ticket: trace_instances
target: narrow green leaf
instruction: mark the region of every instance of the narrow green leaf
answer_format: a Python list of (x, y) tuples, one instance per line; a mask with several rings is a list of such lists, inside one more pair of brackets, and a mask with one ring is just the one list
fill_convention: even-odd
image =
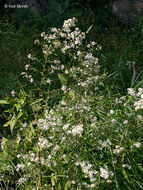
[(18, 120), (23, 114), (23, 112), (20, 112), (17, 117)]
[(0, 100), (0, 104), (10, 104), (5, 100)]
[(52, 186), (55, 186), (57, 182), (57, 180), (56, 176), (51, 176), (51, 180)]
[(11, 121), (9, 121), (2, 126), (7, 127), (9, 126)]
[(25, 101), (23, 100), (25, 99), (20, 99), (19, 102), (22, 106), (23, 105)]
[(40, 99), (39, 99), (31, 103), (30, 106), (31, 106), (40, 102), (44, 99), (42, 98)]
[(16, 119), (14, 117), (10, 122), (10, 126), (11, 132), (12, 132), (16, 123)]
[(67, 181), (65, 186), (64, 190), (68, 190), (69, 189), (71, 185), (71, 181)]
[(125, 170), (123, 168), (122, 173), (123, 175), (127, 181), (129, 180), (128, 176)]
[(58, 190), (62, 190), (60, 183), (58, 186)]
[(69, 92), (69, 96), (72, 98), (75, 98), (75, 96), (74, 92), (70, 90)]
[(63, 74), (60, 74), (59, 72), (58, 76), (62, 84), (62, 85), (66, 85), (67, 83), (67, 81)]
[(31, 122), (30, 126), (32, 134), (35, 135), (35, 131)]

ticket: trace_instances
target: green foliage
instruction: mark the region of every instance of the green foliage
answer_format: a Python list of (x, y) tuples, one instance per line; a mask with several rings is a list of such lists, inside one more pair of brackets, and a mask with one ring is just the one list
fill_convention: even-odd
[[(141, 110), (142, 108), (142, 95), (143, 91), (140, 87), (137, 94), (133, 89), (128, 89), (129, 95), (123, 96), (119, 93), (116, 95), (108, 85), (108, 78), (114, 77), (101, 72), (98, 59), (101, 46), (94, 41), (87, 43), (85, 39), (85, 34), (75, 27), (76, 18), (65, 21), (62, 29), (51, 28), (48, 33), (42, 32), (41, 39), (37, 39), (33, 42), (38, 45), (38, 52), (35, 48), (32, 54), (28, 54), (29, 61), (26, 62), (25, 71), (21, 73), (30, 88), (21, 87), (20, 91), (12, 91), (11, 95), (0, 101), (0, 104), (5, 104), (5, 112), (8, 114), (7, 121), (2, 127), (11, 129), (11, 134), (2, 138), (0, 158), (1, 162), (0, 168), (0, 172), (3, 177), (1, 180), (2, 184), (9, 184), (10, 179), (11, 185), (21, 189), (31, 189), (36, 188), (41, 189), (63, 189), (67, 190), (72, 188), (80, 190), (84, 188), (103, 189), (143, 189), (141, 177), (143, 175), (142, 164), (142, 159), (140, 155), (142, 148), (142, 124), (143, 118)], [(58, 102), (56, 99), (59, 92)], [(73, 49), (74, 43), (76, 45)]]
[(36, 21), (34, 22), (41, 20), (41, 15), (29, 9), (15, 9), (13, 13), (11, 15), (11, 20), (15, 21), (16, 22), (20, 22), (18, 23), (26, 21), (27, 22), (32, 21)]
[[(91, 28), (86, 36), (88, 40), (80, 38), (82, 43), (75, 48), (70, 48), (74, 40), (68, 39), (64, 36), (64, 28), (61, 28), (58, 33), (53, 27), (54, 32), (49, 31), (44, 34), (44, 29), (48, 30), (45, 16), (43, 20), (37, 19), (36, 23), (29, 29), (34, 20), (27, 21), (20, 26), (19, 23), (12, 23), (5, 17), (1, 22), (2, 26), (0, 31), (1, 39), (0, 43), (2, 48), (0, 57), (1, 71), (1, 90), (0, 95), (3, 96), (0, 101), (0, 136), (1, 140), (0, 159), (0, 188), (28, 189), (48, 189), (67, 190), (72, 188), (79, 190), (90, 188), (97, 190), (108, 189), (143, 189), (142, 177), (143, 173), (142, 145), (143, 133), (142, 124), (143, 120), (142, 109), (142, 87), (142, 72), (138, 76), (137, 71), (138, 67), (142, 70), (142, 24), (138, 25), (133, 30), (126, 28), (123, 24), (118, 27), (114, 18), (112, 19), (107, 11), (101, 17), (99, 13), (108, 8), (110, 3), (106, 1), (90, 1), (83, 3), (79, 1), (73, 5), (79, 8), (80, 2), (82, 7), (86, 8), (87, 12), (81, 20), (80, 25), (86, 31)], [(57, 2), (53, 1), (51, 6), (56, 7), (59, 25), (71, 5), (69, 1)], [(133, 86), (136, 91), (129, 89), (127, 94), (126, 88)], [(98, 7), (93, 11), (94, 6), (89, 5), (91, 2)], [(68, 26), (75, 25), (70, 21), (68, 21)], [(74, 39), (81, 35), (75, 33)], [(74, 32), (74, 27), (71, 27), (71, 32)], [(69, 50), (64, 41), (70, 46)], [(55, 18), (52, 14), (48, 18)], [(37, 46), (33, 45), (34, 39)], [(102, 49), (100, 52), (101, 47), (98, 43), (102, 44)], [(105, 20), (105, 14), (109, 20)], [(12, 41), (7, 46), (10, 39)], [(39, 37), (41, 32), (42, 39)], [(69, 31), (66, 36), (70, 35)], [(59, 6), (63, 10), (58, 9)], [(14, 19), (18, 15), (14, 15)]]
[(70, 18), (74, 17), (78, 17), (82, 15), (83, 13), (82, 7), (80, 6), (78, 6), (78, 2), (77, 1), (67, 0), (53, 0), (49, 2), (48, 6), (49, 12), (46, 17), (48, 22), (49, 22), (51, 26), (55, 26), (55, 25), (59, 27), (60, 25), (60, 28), (64, 20)]

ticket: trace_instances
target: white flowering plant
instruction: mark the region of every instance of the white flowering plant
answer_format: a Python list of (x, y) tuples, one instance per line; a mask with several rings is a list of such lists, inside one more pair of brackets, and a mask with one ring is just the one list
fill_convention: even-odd
[[(137, 98), (142, 96), (142, 91), (140, 88), (137, 95), (133, 89), (129, 89), (129, 95), (118, 98), (111, 99), (106, 88), (106, 74), (100, 72), (99, 60), (96, 56), (101, 47), (94, 41), (86, 43), (86, 33), (80, 31), (76, 24), (77, 20), (74, 18), (64, 21), (62, 29), (51, 28), (48, 34), (41, 32), (41, 40), (37, 39), (33, 42), (38, 46), (37, 54), (28, 54), (29, 61), (25, 66), (25, 71), (20, 74), (28, 81), (27, 89), (22, 87), (20, 92), (12, 91), (10, 97), (0, 101), (0, 103), (6, 105), (8, 114), (7, 121), (3, 127), (8, 128), (9, 135), (4, 135), (1, 141), (0, 160), (1, 161), (0, 170), (1, 177), (0, 182), (3, 188), (13, 187), (16, 189), (23, 189), (32, 190), (36, 189), (47, 190), (53, 189), (60, 190), (76, 189), (80, 190), (87, 189), (121, 189), (125, 189), (129, 186), (136, 188), (136, 183), (129, 184), (133, 177), (135, 181), (137, 172), (142, 173), (142, 169), (140, 151), (142, 148), (142, 113), (138, 114), (139, 109), (142, 109), (142, 101)], [(138, 184), (142, 185), (140, 178)]]

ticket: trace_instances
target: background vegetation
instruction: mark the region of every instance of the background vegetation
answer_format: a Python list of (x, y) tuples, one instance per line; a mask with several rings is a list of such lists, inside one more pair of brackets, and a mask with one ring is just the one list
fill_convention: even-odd
[[(142, 63), (142, 39), (142, 25), (138, 25), (133, 28), (129, 28), (126, 24), (121, 22), (112, 14), (111, 9), (111, 3), (114, 1), (94, 1), (90, 0), (86, 1), (81, 0), (77, 1), (62, 1), (54, 0), (48, 5), (50, 11), (45, 15), (38, 15), (37, 13), (27, 10), (6, 10), (1, 11), (0, 19), (1, 25), (0, 36), (1, 34), (1, 54), (0, 58), (1, 68), (1, 88), (0, 95), (2, 96), (8, 93), (13, 89), (14, 89), (14, 85), (17, 80), (19, 76), (25, 63), (25, 55), (32, 50), (33, 46), (32, 41), (43, 31), (48, 31), (48, 27), (55, 26), (60, 27), (65, 19), (70, 18), (74, 16), (78, 18), (80, 23), (80, 28), (86, 30), (92, 25), (93, 25), (92, 29), (89, 33), (88, 38), (94, 40), (94, 39), (103, 46), (102, 64), (110, 73), (114, 74), (115, 79), (114, 81), (118, 80), (122, 87), (126, 88), (128, 86), (132, 85), (131, 79), (133, 79), (133, 65), (131, 65), (131, 69), (128, 69), (128, 62), (134, 60), (136, 71), (141, 71)], [(129, 72), (125, 72), (127, 68)], [(106, 61), (103, 59), (106, 58)]]
[[(102, 51), (95, 54), (99, 58), (101, 67), (101, 73), (108, 73), (102, 95), (100, 93), (100, 96), (104, 95), (105, 99), (101, 100), (102, 104), (107, 106), (107, 109), (97, 114), (97, 118), (102, 116), (104, 123), (107, 118), (104, 114), (114, 107), (112, 100), (115, 104), (115, 97), (125, 96), (127, 93), (127, 89), (132, 87), (136, 89), (143, 86), (142, 76), (143, 78), (143, 58), (142, 54), (143, 50), (143, 23), (138, 23), (132, 27), (127, 26), (127, 25), (119, 20), (112, 14), (111, 7), (113, 0), (77, 0), (79, 1), (71, 0), (53, 0), (48, 4), (49, 12), (45, 15), (40, 15), (32, 11), (26, 10), (1, 10), (0, 15), (0, 85), (0, 99), (11, 97), (11, 91), (18, 91), (25, 88), (27, 92), (31, 90), (31, 86), (21, 77), (25, 64), (27, 64), (27, 55), (35, 50), (38, 54), (39, 50), (35, 48), (33, 41), (39, 38), (42, 32), (48, 32), (51, 27), (61, 28), (64, 20), (74, 17), (78, 18), (79, 27), (82, 31), (86, 31), (91, 27), (90, 31), (87, 35), (87, 40), (96, 42), (102, 46)], [(125, 156), (128, 161), (127, 161), (133, 168), (130, 174), (120, 171), (118, 177), (120, 180), (113, 185), (113, 189), (143, 189), (142, 176), (142, 169), (141, 162), (143, 158), (139, 150), (128, 154), (126, 151)], [(14, 135), (11, 136), (11, 132), (9, 128), (4, 128), (3, 126), (10, 118), (7, 112), (5, 112), (7, 106), (0, 103), (0, 140), (3, 137), (12, 139)], [(140, 127), (138, 132), (133, 128), (132, 134), (128, 136), (129, 142), (133, 135), (137, 140), (142, 134), (142, 130)], [(133, 121), (132, 118), (133, 117), (132, 112), (129, 118), (131, 127), (133, 124), (140, 125), (142, 124), (137, 121)], [(55, 97), (51, 99), (51, 107), (61, 100), (61, 97), (57, 100)], [(86, 152), (89, 148), (92, 152), (92, 145), (87, 143), (87, 147)], [(103, 185), (104, 189), (110, 189), (110, 185)], [(122, 114), (118, 112), (117, 116), (118, 120)], [(125, 108), (126, 110), (122, 109), (123, 113), (130, 110)], [(31, 102), (30, 97), (27, 97), (27, 101)], [(120, 111), (120, 106), (115, 108)], [(96, 189), (101, 189), (100, 184)], [(105, 160), (109, 158), (107, 153)], [(132, 159), (136, 153), (136, 159)], [(60, 81), (57, 85), (61, 87)], [(128, 145), (128, 140), (124, 143)], [(12, 185), (14, 188), (14, 182), (12, 181)], [(139, 141), (142, 142), (142, 136)], [(117, 142), (123, 142), (118, 139)], [(123, 156), (120, 160), (124, 160)], [(138, 172), (140, 176), (136, 176)], [(67, 185), (67, 189), (71, 187)], [(21, 96), (25, 96), (23, 93)], [(108, 130), (106, 137), (108, 136)], [(101, 157), (104, 155), (98, 155)], [(132, 180), (131, 185), (130, 180)], [(2, 186), (4, 186), (2, 181)]]

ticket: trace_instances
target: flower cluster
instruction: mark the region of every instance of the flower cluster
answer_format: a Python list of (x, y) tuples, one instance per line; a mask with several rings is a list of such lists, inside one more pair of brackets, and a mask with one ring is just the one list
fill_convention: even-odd
[[(8, 180), (13, 178), (13, 170), (15, 173), (14, 183), (18, 186), (15, 188), (28, 189), (64, 189), (73, 187), (80, 189), (109, 189), (114, 189), (121, 177), (120, 172), (128, 168), (128, 175), (133, 176), (132, 165), (135, 161), (131, 162), (126, 155), (133, 155), (134, 151), (139, 153), (139, 148), (142, 148), (141, 136), (140, 129), (142, 125), (143, 118), (141, 114), (134, 117), (136, 113), (133, 106), (130, 101), (134, 103), (135, 110), (143, 109), (143, 89), (139, 88), (137, 93), (131, 88), (128, 89), (129, 97), (123, 96), (109, 101), (105, 98), (106, 94), (103, 81), (107, 74), (100, 75), (100, 67), (96, 52), (102, 49), (95, 41), (90, 42), (86, 45), (85, 34), (76, 25), (77, 20), (74, 18), (65, 21), (61, 29), (53, 27), (48, 33), (42, 32), (41, 38), (34, 41), (40, 51), (36, 55), (28, 54), (29, 61), (25, 66), (25, 71), (21, 74), (31, 82), (31, 91), (27, 93), (20, 95), (14, 91), (11, 92), (11, 100), (9, 106), (13, 105), (12, 109), (9, 108), (10, 119), (5, 126), (10, 125), (11, 131), (15, 134), (8, 139), (3, 138), (1, 144), (1, 157), (7, 165), (0, 173), (7, 177), (7, 172), (10, 176)], [(16, 102), (18, 98), (15, 97), (20, 96), (20, 101)], [(107, 184), (112, 182), (111, 187)], [(140, 128), (136, 127), (139, 123)], [(116, 173), (115, 177), (112, 171)]]
[[(52, 30), (48, 33), (42, 32), (41, 35), (41, 40), (37, 39), (34, 43), (41, 47), (42, 49), (41, 53), (45, 60), (45, 64), (44, 69), (47, 74), (44, 78), (43, 85), (48, 83), (52, 85), (53, 80), (52, 77), (55, 73), (60, 73), (68, 79), (68, 78), (75, 83), (74, 88), (78, 88), (81, 87), (87, 90), (91, 88), (90, 92), (100, 89), (98, 86), (104, 86), (103, 80), (106, 76), (99, 75), (100, 68), (99, 64), (99, 60), (94, 54), (95, 51), (101, 50), (101, 46), (96, 43), (98, 42), (93, 41), (88, 44), (86, 48), (82, 45), (86, 37), (85, 32), (81, 32), (81, 31), (76, 25), (77, 19), (73, 18), (65, 21), (61, 29), (54, 28), (56, 27), (50, 29)], [(40, 62), (40, 58), (36, 58), (36, 55), (28, 54), (28, 57), (31, 63), (25, 65), (25, 71), (21, 73), (24, 77), (28, 79), (32, 84), (34, 80), (34, 73), (38, 72), (41, 73), (41, 70), (38, 69), (41, 68), (41, 64), (38, 68)], [(68, 93), (71, 88), (69, 89), (65, 84), (61, 87), (64, 93)], [(62, 56), (59, 57), (59, 52), (63, 53), (67, 60), (65, 64), (65, 59), (62, 59)], [(33, 72), (33, 76), (28, 72)]]
[(131, 166), (127, 164), (123, 164), (122, 167), (125, 168), (129, 169), (130, 171), (131, 167)]
[(18, 180), (18, 185), (20, 185), (25, 182), (26, 182), (26, 178), (23, 178), (23, 177)]
[(45, 119), (42, 119), (44, 118), (38, 120), (38, 124), (39, 128), (45, 131), (48, 131), (46, 130), (51, 129), (52, 131), (56, 131), (60, 129), (58, 129), (61, 125), (62, 127), (62, 116), (58, 116), (55, 112), (54, 110), (50, 110), (49, 113), (47, 109), (45, 112)]
[(38, 142), (38, 146), (42, 149), (47, 149), (52, 146), (52, 143), (50, 142), (46, 139), (42, 137), (40, 137)]
[(16, 171), (23, 170), (25, 166), (24, 164), (17, 164), (16, 167)]
[[(27, 72), (23, 72), (20, 74), (24, 76), (23, 77), (27, 78), (32, 84), (33, 82), (33, 77), (32, 76), (27, 74)], [(27, 70), (28, 70), (28, 68), (24, 69)]]
[(100, 177), (104, 178), (106, 180), (107, 180), (107, 182), (109, 183), (113, 181), (109, 180), (106, 179), (108, 179), (111, 175), (111, 178), (114, 174), (111, 170), (110, 172), (107, 166), (103, 167), (105, 168), (100, 168)]
[(111, 142), (108, 138), (106, 141), (99, 140), (98, 142), (99, 144), (98, 149), (101, 150), (104, 148), (109, 148), (112, 143)]
[(98, 173), (98, 171), (94, 170), (93, 169), (92, 163), (91, 165), (88, 161), (81, 161), (83, 162), (77, 162), (76, 163), (75, 162), (76, 166), (80, 165), (82, 169), (83, 174), (84, 172), (84, 176), (87, 180), (87, 178), (90, 180), (91, 184), (90, 185), (86, 183), (81, 184), (88, 187), (95, 187), (95, 181), (97, 180), (97, 176), (96, 176)]
[(116, 145), (114, 150), (113, 151), (114, 154), (120, 154), (124, 149), (124, 148), (117, 145)]
[(83, 125), (81, 124), (76, 125), (72, 126), (72, 132), (73, 136), (79, 135), (80, 137), (82, 135), (83, 131)]
[(133, 88), (128, 88), (127, 91), (128, 89), (128, 94), (132, 96), (135, 96), (135, 92)]
[[(81, 30), (77, 27), (74, 26), (76, 26), (75, 24), (77, 21), (76, 17), (71, 19), (65, 20), (62, 28), (60, 29), (54, 28), (56, 27), (52, 28), (51, 29), (52, 34), (47, 34), (44, 32), (41, 33), (41, 36), (49, 45), (45, 44), (43, 47), (43, 53), (46, 55), (50, 55), (53, 51), (54, 53), (54, 48), (58, 48), (61, 47), (61, 52), (65, 54), (67, 50), (74, 49), (78, 49), (82, 44), (83, 39), (85, 39), (85, 33), (80, 31)], [(53, 46), (51, 46), (52, 43)], [(74, 30), (72, 29), (75, 28)], [(62, 42), (61, 40), (62, 38)]]
[(135, 109), (136, 111), (142, 109), (143, 109), (143, 88), (139, 88), (137, 93), (131, 88), (129, 88), (128, 91), (128, 93), (136, 99), (135, 104), (134, 102)]
[[(137, 97), (140, 97), (140, 99), (134, 103), (135, 109), (136, 111), (140, 109), (143, 109), (143, 89), (139, 89), (139, 92), (137, 93)], [(140, 92), (140, 90), (141, 90), (141, 91)]]

